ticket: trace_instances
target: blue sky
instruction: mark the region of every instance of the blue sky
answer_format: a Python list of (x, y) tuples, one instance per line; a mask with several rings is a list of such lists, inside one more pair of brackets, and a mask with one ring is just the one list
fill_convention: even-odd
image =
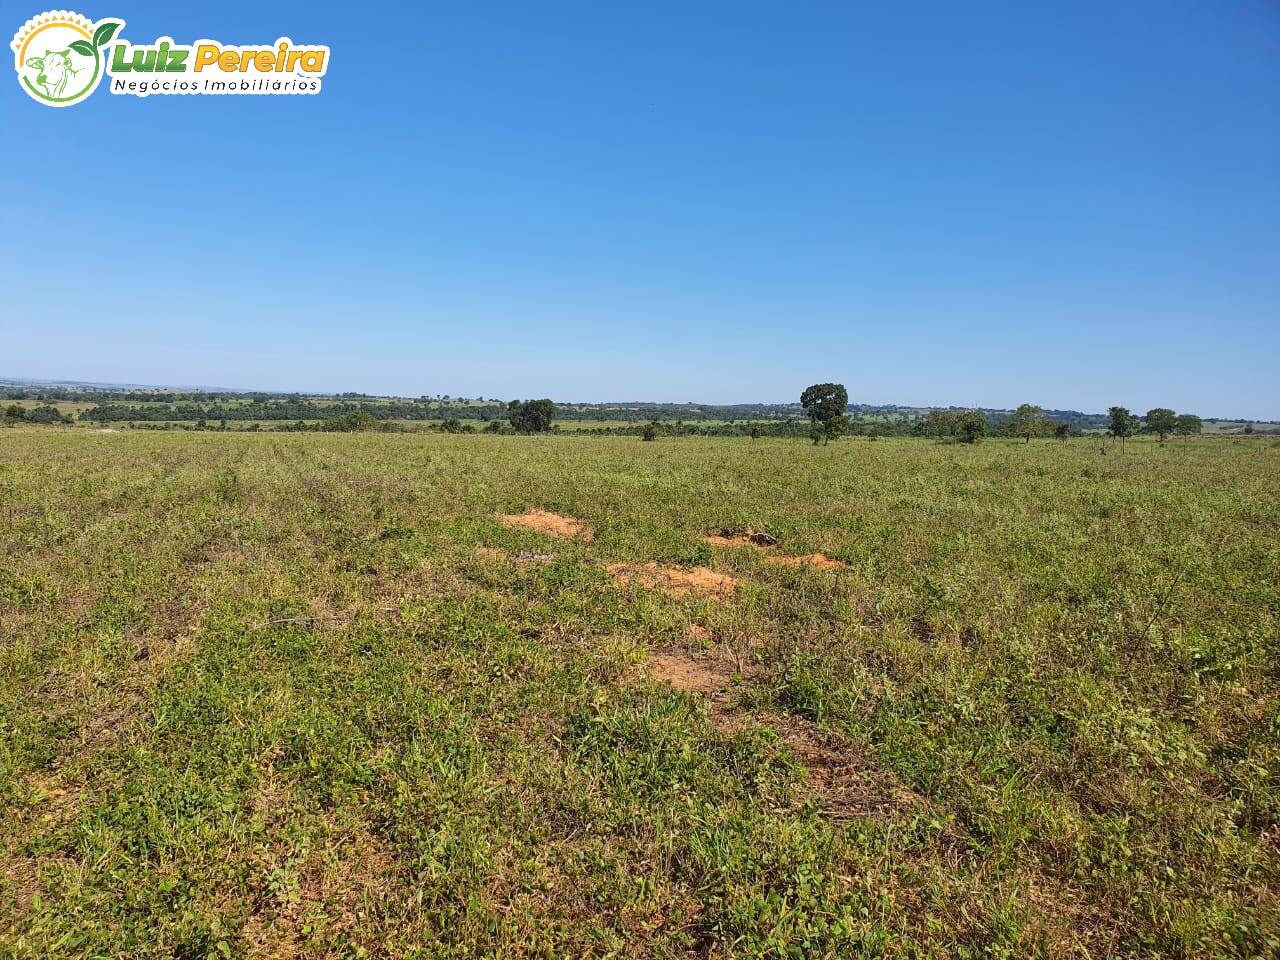
[[(0, 225), (7, 239), (0, 265), (0, 375), (389, 393), (727, 402), (794, 399), (810, 381), (842, 380), (855, 402), (1144, 409), (1159, 404), (1210, 415), (1280, 417), (1280, 4), (1269, 1), (1030, 4), (541, 3), (370, 6), (328, 3), (75, 3), (89, 18), (124, 17), (126, 39), (268, 43), (283, 35), (333, 48), (323, 92), (316, 97), (94, 97), (63, 111), (36, 105), (12, 81), (0, 98)], [(8, 8), (6, 34), (43, 7)]]

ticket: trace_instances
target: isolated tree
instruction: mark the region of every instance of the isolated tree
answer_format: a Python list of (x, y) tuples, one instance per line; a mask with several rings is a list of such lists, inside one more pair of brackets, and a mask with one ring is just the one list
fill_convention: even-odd
[(1124, 440), (1135, 433), (1139, 422), (1126, 407), (1114, 406), (1109, 408), (1108, 415), (1110, 419), (1109, 432), (1112, 437), (1120, 440), (1122, 453), (1124, 448)]
[(1054, 436), (1062, 442), (1064, 446), (1071, 435), (1071, 425), (1066, 422), (1057, 422), (1054, 428)]
[(844, 385), (832, 383), (813, 384), (804, 390), (800, 399), (801, 404), (812, 421), (814, 426), (811, 436), (816, 444), (820, 440), (827, 443), (842, 432), (845, 424), (844, 416), (848, 405), (848, 396)]
[(1182, 414), (1177, 416), (1174, 426), (1174, 433), (1185, 438), (1195, 435), (1201, 434), (1203, 427), (1202, 421), (1199, 416), (1192, 414)]
[(1254, 426), (1252, 422), (1250, 422), (1245, 425), (1243, 432), (1247, 435), (1253, 434), (1254, 430)]
[(923, 435), (937, 437), (951, 437), (957, 434), (960, 421), (964, 415), (950, 410), (943, 410), (939, 409), (930, 411), (924, 419), (918, 425)]
[(1168, 408), (1153, 408), (1148, 411), (1145, 417), (1145, 432), (1157, 434), (1162, 445), (1176, 428), (1177, 418), (1175, 412)]
[(954, 417), (956, 434), (961, 443), (974, 444), (986, 435), (988, 423), (986, 417), (979, 411), (974, 410), (962, 412)]
[(643, 427), (642, 434), (642, 440), (651, 442), (656, 440), (657, 434), (656, 422), (650, 422)]
[(1006, 422), (1006, 430), (1010, 436), (1021, 437), (1028, 443), (1032, 437), (1040, 435), (1044, 429), (1045, 417), (1042, 407), (1031, 404), (1022, 404), (1012, 413)]
[(519, 433), (531, 434), (549, 431), (556, 410), (552, 400), (546, 399), (524, 401), (512, 400), (508, 406), (508, 414), (511, 425)]
[(753, 424), (750, 429), (750, 436), (752, 440), (757, 440), (760, 436), (760, 430), (759, 426)]

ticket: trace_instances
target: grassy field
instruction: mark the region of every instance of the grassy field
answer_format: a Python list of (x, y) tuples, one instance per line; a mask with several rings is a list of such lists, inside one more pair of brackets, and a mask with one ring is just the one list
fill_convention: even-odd
[[(1280, 950), (1280, 452), (1268, 439), (1115, 446), (1096, 441), (948, 446), (913, 440), (834, 443), (338, 434), (208, 434), (19, 429), (0, 432), (0, 957), (68, 957), (1275, 957)], [(736, 577), (733, 592), (672, 594), (647, 586), (642, 566), (623, 585), (607, 567), (651, 562)], [(500, 522), (533, 506), (591, 523), (595, 540), (558, 539)], [(778, 537), (775, 551), (704, 543), (708, 529), (752, 525)], [(769, 561), (818, 551), (846, 565), (836, 570)]]

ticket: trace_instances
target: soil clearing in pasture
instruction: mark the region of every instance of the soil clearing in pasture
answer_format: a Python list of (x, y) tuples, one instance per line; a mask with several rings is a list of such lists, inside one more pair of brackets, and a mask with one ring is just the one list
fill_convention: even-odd
[(738, 582), (734, 577), (714, 571), (702, 566), (687, 568), (661, 566), (653, 560), (642, 564), (615, 563), (607, 565), (605, 569), (612, 575), (617, 583), (625, 585), (633, 582), (645, 587), (662, 590), (673, 596), (682, 597), (691, 593), (718, 598), (730, 596), (736, 589)]
[(790, 567), (809, 566), (822, 569), (841, 569), (847, 566), (844, 562), (827, 556), (821, 552), (806, 555), (790, 556), (783, 555), (766, 557), (764, 562), (777, 566)]
[(546, 535), (589, 542), (594, 540), (594, 530), (590, 525), (578, 519), (539, 509), (530, 508), (520, 514), (504, 515), (501, 522), (510, 527), (524, 527)]
[(751, 546), (766, 550), (777, 546), (777, 539), (770, 534), (748, 527), (742, 530), (734, 530), (727, 528), (722, 528), (704, 536), (704, 542), (714, 546), (732, 547), (741, 546)]

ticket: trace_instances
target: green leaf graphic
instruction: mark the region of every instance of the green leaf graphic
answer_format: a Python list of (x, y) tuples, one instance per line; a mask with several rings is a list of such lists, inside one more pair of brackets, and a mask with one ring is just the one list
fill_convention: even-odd
[(95, 49), (89, 42), (82, 40), (76, 40), (69, 44), (71, 49), (80, 54), (91, 57), (96, 55)]
[(119, 22), (107, 22), (99, 25), (94, 32), (93, 41), (93, 45), (100, 48), (110, 41), (115, 32), (120, 26)]

